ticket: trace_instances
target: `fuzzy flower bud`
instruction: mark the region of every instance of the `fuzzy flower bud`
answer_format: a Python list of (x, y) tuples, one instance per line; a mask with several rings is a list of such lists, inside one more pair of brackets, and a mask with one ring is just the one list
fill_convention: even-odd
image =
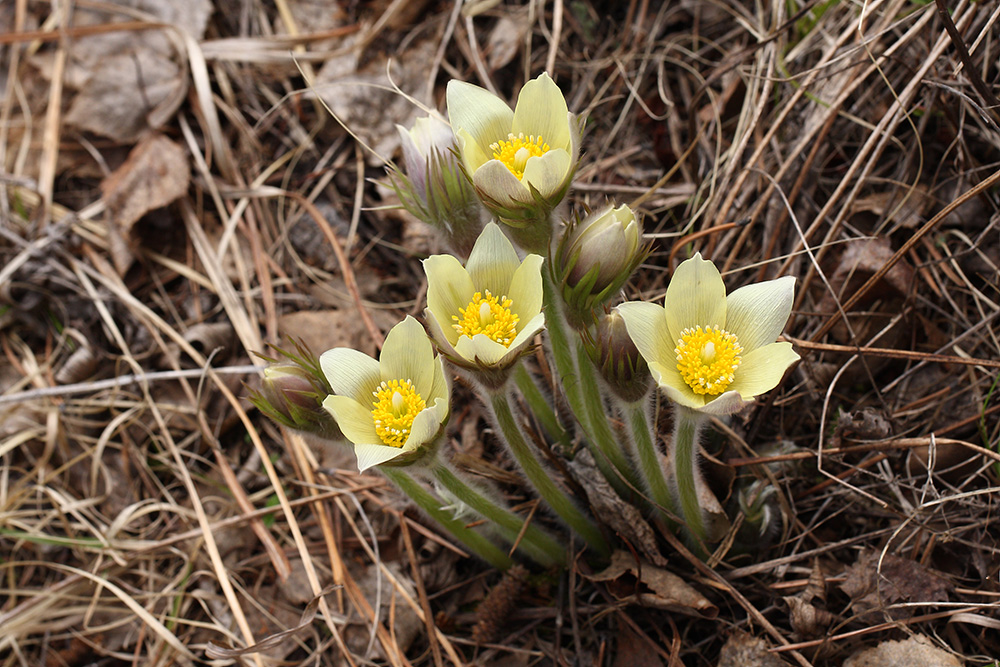
[(342, 435), (334, 418), (323, 406), (323, 401), (330, 392), (329, 384), (318, 370), (291, 361), (284, 363), (276, 363), (265, 368), (260, 391), (252, 393), (249, 399), (263, 414), (287, 427), (311, 433), (329, 440), (340, 439)]
[(642, 230), (634, 214), (625, 204), (617, 208), (609, 205), (570, 225), (560, 242), (556, 256), (556, 264), (562, 274), (563, 294), (572, 320), (578, 325), (587, 324), (591, 312), (616, 294), (648, 253), (648, 247), (641, 243)]
[(647, 394), (651, 387), (651, 377), (646, 363), (628, 334), (624, 320), (617, 310), (613, 309), (605, 313), (598, 321), (593, 335), (586, 335), (588, 353), (610, 388), (623, 400), (630, 403), (640, 400)]
[(394, 167), (390, 167), (389, 174), (391, 184), (404, 208), (413, 215), (439, 230), (453, 249), (464, 256), (468, 255), (488, 216), (472, 185), (462, 172), (456, 153), (455, 139), (450, 126), (438, 115), (431, 115), (416, 120), (412, 129), (408, 130), (397, 124), (397, 129), (400, 135), (405, 173)]

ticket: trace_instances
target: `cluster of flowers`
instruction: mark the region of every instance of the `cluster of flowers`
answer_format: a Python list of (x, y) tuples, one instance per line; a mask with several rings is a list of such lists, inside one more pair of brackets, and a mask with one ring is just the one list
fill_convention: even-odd
[[(479, 394), (525, 477), (556, 516), (598, 553), (608, 553), (606, 536), (580, 502), (560, 485), (524, 430), (515, 405), (527, 405), (558, 453), (568, 456), (576, 435), (591, 448), (598, 466), (616, 490), (686, 531), (692, 542), (702, 544), (720, 537), (705, 515), (697, 442), (705, 416), (731, 414), (776, 385), (797, 356), (788, 342), (775, 342), (791, 311), (794, 279), (788, 277), (743, 287), (728, 295), (717, 267), (697, 254), (678, 266), (662, 303), (629, 302), (614, 304), (627, 280), (648, 254), (638, 219), (628, 207), (611, 205), (571, 220), (566, 199), (579, 158), (580, 124), (552, 79), (545, 73), (522, 87), (514, 111), (486, 89), (453, 80), (446, 91), (450, 124), (435, 115), (419, 120), (411, 131), (401, 128), (404, 170), (391, 168), (390, 179), (405, 208), (438, 229), (457, 255), (434, 255), (423, 262), (428, 284), (424, 326), (409, 316), (389, 332), (377, 361), (353, 349), (335, 348), (314, 359), (302, 350), (270, 365), (254, 403), (285, 425), (352, 442), (361, 471), (375, 466), (472, 551), (499, 567), (510, 566), (509, 552), (497, 546), (505, 541), (546, 567), (566, 563), (564, 541), (509, 509), (491, 489), (462, 476), (440, 451), (450, 413), (451, 377), (460, 374)], [(654, 383), (673, 402), (675, 426), (668, 453), (659, 451), (650, 413)], [(545, 337), (546, 355), (556, 379), (543, 384), (524, 362), (539, 334)], [(484, 518), (485, 531), (469, 528), (469, 516)], [(553, 405), (569, 405), (573, 420), (566, 419)]]

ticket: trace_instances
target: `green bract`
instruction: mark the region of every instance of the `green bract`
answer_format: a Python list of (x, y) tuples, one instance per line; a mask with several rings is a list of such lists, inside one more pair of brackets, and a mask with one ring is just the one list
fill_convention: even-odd
[(458, 365), (472, 369), (500, 369), (508, 367), (518, 359), (531, 339), (543, 328), (541, 267), (542, 257), (530, 253), (522, 262), (511, 243), (496, 224), (489, 223), (476, 242), (465, 268), (454, 256), (437, 254), (423, 261), (428, 281), (426, 319), (432, 335), (445, 355)]
[(788, 319), (794, 295), (794, 278), (789, 276), (740, 288), (727, 297), (723, 281), (716, 265), (697, 254), (678, 267), (667, 289), (664, 306), (643, 302), (628, 302), (618, 306), (630, 335), (648, 364), (654, 379), (673, 401), (688, 408), (716, 415), (734, 413), (754, 397), (775, 388), (788, 367), (799, 358), (788, 342), (774, 342)]
[(570, 113), (561, 91), (546, 73), (523, 85), (513, 112), (500, 98), (477, 86), (454, 80), (449, 82), (447, 89), (448, 112), (464, 165), (485, 205), (505, 222), (515, 225), (538, 219), (545, 215), (561, 201), (569, 187), (578, 158), (579, 130), (576, 118)]
[(409, 465), (417, 462), (426, 455), (433, 455), (434, 445), (448, 417), (450, 388), (444, 372), (443, 361), (437, 356), (421, 325), (409, 316), (390, 330), (378, 361), (354, 349), (338, 348), (322, 353), (320, 365), (334, 393), (322, 405), (332, 413), (345, 436), (354, 444), (359, 470), (382, 464)]

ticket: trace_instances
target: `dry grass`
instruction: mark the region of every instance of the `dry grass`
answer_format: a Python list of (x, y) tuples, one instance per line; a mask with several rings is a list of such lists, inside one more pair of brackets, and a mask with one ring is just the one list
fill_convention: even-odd
[[(1000, 304), (1000, 128), (997, 8), (963, 0), (949, 8), (962, 45), (954, 44), (935, 5), (904, 0), (798, 3), (556, 1), (498, 4), (471, 18), (452, 2), (219, 2), (202, 39), (168, 25), (190, 17), (160, 13), (169, 3), (147, 0), (137, 9), (91, 13), (97, 2), (14, 3), (0, 5), (4, 72), (0, 118), (0, 254), (0, 346), (0, 665), (202, 664), (211, 642), (217, 664), (590, 664), (715, 665), (726, 639), (737, 629), (765, 638), (789, 664), (838, 665), (855, 650), (912, 633), (925, 635), (969, 665), (993, 664), (1000, 654), (998, 339)], [(533, 574), (515, 590), (510, 622), (477, 647), (475, 607), (499, 576), (458, 553), (377, 477), (353, 473), (351, 458), (271, 425), (241, 400), (256, 377), (254, 352), (292, 332), (372, 351), (393, 321), (422, 307), (420, 258), (435, 246), (421, 227), (387, 205), (380, 163), (360, 143), (391, 156), (393, 122), (408, 124), (413, 104), (382, 88), (390, 55), (395, 82), (422, 104), (440, 107), (444, 81), (455, 76), (511, 96), (526, 78), (548, 68), (588, 124), (575, 198), (582, 206), (613, 198), (639, 206), (657, 248), (629, 290), (629, 297), (659, 298), (676, 261), (697, 249), (723, 266), (729, 288), (785, 273), (798, 277), (798, 299), (787, 331), (804, 359), (779, 389), (738, 420), (716, 424), (715, 454), (736, 472), (735, 495), (759, 478), (775, 485), (776, 526), (766, 543), (734, 532), (707, 567), (663, 536), (671, 566), (718, 605), (713, 621), (617, 603), (609, 586), (586, 582), (584, 561), (571, 573)], [(106, 92), (114, 107), (137, 107), (138, 131), (76, 102), (118, 73), (105, 58), (124, 53), (146, 83), (158, 72), (137, 43), (156, 34), (180, 73), (155, 91), (134, 85)], [(173, 196), (157, 171), (123, 187), (117, 169), (150, 125), (180, 148), (184, 161)], [(493, 452), (476, 408), (456, 406), (455, 445), (473, 457)], [(89, 52), (87, 39), (121, 38), (115, 49)], [(875, 594), (851, 586), (878, 568)], [(225, 653), (270, 638), (262, 653)], [(332, 119), (313, 91), (323, 96), (352, 134)], [(288, 316), (317, 310), (306, 325)]]

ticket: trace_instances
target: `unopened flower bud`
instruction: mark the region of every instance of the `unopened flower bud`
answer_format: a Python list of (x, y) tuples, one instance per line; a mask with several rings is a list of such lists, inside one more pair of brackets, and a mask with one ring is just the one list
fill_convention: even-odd
[(572, 225), (564, 235), (557, 250), (556, 263), (562, 274), (564, 297), (571, 315), (581, 323), (586, 323), (590, 312), (611, 298), (623, 285), (648, 252), (648, 247), (641, 243), (641, 228), (632, 211), (625, 205), (615, 208), (609, 205)]
[(318, 369), (311, 369), (292, 361), (273, 364), (265, 368), (260, 391), (252, 393), (249, 399), (264, 414), (287, 427), (311, 433), (326, 439), (340, 439), (342, 435), (334, 418), (323, 406), (323, 401), (331, 392), (329, 384)]
[(450, 126), (436, 114), (417, 119), (410, 131), (397, 125), (400, 136), (405, 173), (393, 167), (389, 171), (390, 181), (404, 208), (416, 217), (436, 228), (444, 235), (448, 244), (457, 252), (464, 256), (468, 255), (489, 214), (482, 205), (472, 185), (462, 172), (456, 153), (455, 139)]
[(651, 387), (651, 377), (646, 363), (628, 334), (623, 319), (616, 309), (607, 312), (598, 320), (593, 336), (589, 339), (587, 347), (592, 360), (612, 390), (626, 402), (635, 402), (645, 397)]

